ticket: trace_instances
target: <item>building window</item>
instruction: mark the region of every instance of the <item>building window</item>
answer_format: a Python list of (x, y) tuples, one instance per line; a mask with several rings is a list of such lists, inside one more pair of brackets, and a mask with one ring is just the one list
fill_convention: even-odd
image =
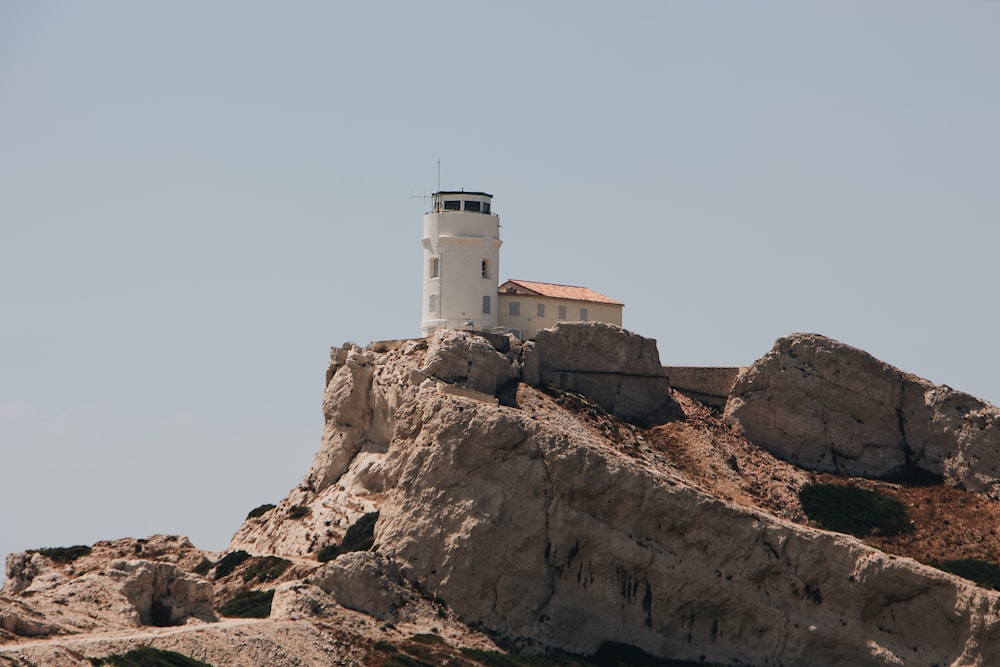
[(432, 257), (430, 260), (429, 274), (430, 278), (436, 278), (440, 277), (440, 258), (436, 257)]
[(488, 202), (483, 202), (481, 212), (487, 214), (491, 213), (491, 204)]
[(487, 279), (490, 277), (489, 272), (489, 263), (488, 259), (483, 258), (481, 264), (481, 276), (483, 279)]
[(438, 312), (438, 294), (431, 294), (429, 298), (429, 312), (434, 313)]
[(545, 304), (539, 303), (536, 307), (536, 316), (541, 318), (545, 317)]
[(563, 305), (558, 306), (558, 318), (562, 320), (567, 319), (567, 306)]
[(481, 208), (481, 203), (478, 201), (474, 201), (466, 200), (464, 203), (464, 210), (472, 212), (480, 212)]
[(508, 314), (511, 316), (520, 316), (520, 302), (514, 301), (510, 301), (508, 304)]
[(586, 308), (580, 308), (579, 314), (580, 313), (579, 317), (580, 321), (588, 321), (588, 309)]
[(488, 296), (483, 296), (482, 309), (483, 314), (490, 314), (491, 310), (491, 297), (487, 295)]
[(461, 200), (444, 200), (444, 210), (461, 210)]

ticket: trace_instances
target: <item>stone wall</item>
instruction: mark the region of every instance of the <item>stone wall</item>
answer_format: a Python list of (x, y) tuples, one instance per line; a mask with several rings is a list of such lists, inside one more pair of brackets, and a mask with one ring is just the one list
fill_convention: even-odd
[(679, 391), (700, 402), (720, 410), (724, 408), (729, 394), (739, 374), (745, 371), (748, 367), (701, 367), (665, 366), (664, 370), (668, 377), (670, 386), (674, 389)]

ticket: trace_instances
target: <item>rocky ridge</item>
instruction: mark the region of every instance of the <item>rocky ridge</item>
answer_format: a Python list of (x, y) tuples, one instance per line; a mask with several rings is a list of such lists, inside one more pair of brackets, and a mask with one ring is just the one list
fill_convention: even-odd
[[(747, 378), (738, 381), (727, 417), (737, 430), (726, 427), (714, 413), (683, 397), (671, 398), (653, 343), (606, 325), (569, 325), (542, 339), (500, 351), (485, 339), (465, 332), (440, 332), (430, 339), (334, 350), (323, 405), (326, 421), (321, 448), (304, 480), (277, 507), (245, 522), (234, 536), (229, 551), (292, 559), (297, 565), (278, 580), (260, 584), (275, 588), (271, 620), (233, 626), (193, 612), (170, 617), (197, 630), (202, 640), (171, 626), (140, 640), (164, 647), (185, 645), (190, 654), (222, 664), (251, 664), (266, 654), (270, 664), (300, 664), (278, 650), (280, 632), (299, 632), (304, 657), (314, 650), (350, 664), (378, 664), (376, 641), (394, 642), (429, 631), (450, 647), (504, 648), (531, 651), (558, 649), (586, 655), (608, 642), (632, 645), (654, 655), (698, 662), (752, 665), (980, 665), (1000, 663), (1000, 596), (889, 550), (917, 547), (875, 537), (867, 541), (806, 526), (797, 491), (819, 477), (758, 447), (745, 416)], [(28, 618), (55, 589), (42, 585), (56, 568), (33, 555), (8, 558), (8, 585), (0, 599), (0, 618)], [(65, 656), (66, 643), (0, 645), (0, 664), (76, 664), (110, 646), (105, 638)], [(372, 551), (346, 553), (321, 565), (314, 560), (322, 549), (341, 543), (350, 526), (377, 512)], [(755, 387), (777, 386), (781, 365), (750, 368)], [(135, 603), (118, 611), (123, 633), (144, 620)], [(997, 517), (987, 495), (955, 490), (963, 498), (984, 498), (981, 514)], [(828, 344), (820, 338), (797, 341), (800, 356)], [(189, 571), (202, 554), (190, 553), (182, 568), (186, 577), (212, 586)], [(851, 414), (854, 403), (833, 398), (827, 409)], [(56, 625), (39, 634), (87, 631), (83, 626)], [(239, 643), (249, 635), (268, 650), (256, 653)], [(911, 490), (895, 483), (871, 481), (905, 497)], [(840, 374), (856, 359), (842, 354)], [(62, 571), (64, 583), (86, 578)], [(229, 597), (235, 584), (215, 583)], [(114, 570), (107, 556), (98, 570)], [(786, 409), (772, 396), (771, 410)]]
[(935, 384), (892, 367), (861, 350), (815, 334), (797, 334), (777, 340), (773, 349), (737, 379), (725, 410), (726, 417), (751, 440), (780, 457), (808, 469), (854, 476), (883, 477), (923, 474), (941, 477), (950, 483), (1000, 499), (1000, 409), (963, 392)]

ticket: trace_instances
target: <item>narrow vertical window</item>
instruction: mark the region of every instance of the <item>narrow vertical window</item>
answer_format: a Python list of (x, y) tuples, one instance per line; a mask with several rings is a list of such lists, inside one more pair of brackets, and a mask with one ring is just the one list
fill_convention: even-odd
[(563, 305), (558, 306), (558, 318), (562, 320), (567, 319), (567, 306)]
[(438, 294), (431, 294), (429, 298), (429, 312), (434, 313), (438, 312)]
[(514, 301), (510, 301), (508, 304), (508, 314), (511, 316), (520, 316), (520, 302)]
[(536, 309), (536, 316), (542, 318), (540, 317), (545, 317), (545, 304), (541, 303), (538, 303)]
[(491, 310), (491, 296), (483, 296), (482, 309), (483, 314), (490, 314)]
[(588, 321), (588, 309), (586, 308), (580, 308), (580, 321)]
[(436, 257), (432, 257), (430, 260), (430, 264), (429, 275), (432, 278), (436, 278), (440, 276), (440, 258)]
[(489, 264), (488, 259), (483, 258), (481, 264), (481, 276), (484, 280), (489, 278)]

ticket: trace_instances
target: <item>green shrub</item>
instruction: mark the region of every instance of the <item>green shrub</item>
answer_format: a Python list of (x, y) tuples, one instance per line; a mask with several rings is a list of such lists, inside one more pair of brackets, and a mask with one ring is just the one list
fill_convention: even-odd
[(31, 553), (38, 553), (59, 564), (67, 564), (79, 558), (90, 554), (92, 550), (91, 546), (81, 545), (77, 545), (68, 547), (42, 548), (28, 551)]
[(90, 658), (90, 662), (95, 667), (212, 667), (211, 665), (172, 651), (166, 651), (149, 647), (145, 647), (130, 651), (124, 654), (115, 654), (100, 658)]
[(440, 635), (428, 633), (419, 633), (421, 634), (416, 634), (410, 637), (410, 640), (422, 644), (445, 644), (444, 640)]
[(374, 545), (374, 528), (380, 513), (376, 512), (366, 513), (347, 529), (340, 545), (329, 545), (320, 549), (316, 558), (321, 562), (326, 562), (332, 560), (341, 554), (356, 551), (367, 551)]
[(253, 590), (239, 592), (233, 599), (218, 608), (220, 614), (227, 617), (252, 618), (267, 618), (270, 614), (274, 590), (260, 591)]
[(374, 643), (374, 649), (380, 651), (388, 653), (394, 653), (398, 650), (396, 646), (390, 642), (385, 640), (379, 640)]
[(290, 508), (287, 514), (288, 518), (295, 520), (303, 518), (310, 514), (311, 512), (310, 508), (306, 506), (301, 505), (297, 505)]
[(192, 570), (193, 573), (203, 576), (207, 575), (215, 565), (215, 564), (207, 558), (203, 558)]
[(254, 579), (258, 582), (262, 583), (276, 579), (288, 569), (291, 565), (291, 561), (275, 556), (252, 558), (252, 562), (242, 574), (242, 577), (245, 582), (249, 582)]
[(246, 551), (240, 550), (225, 555), (215, 566), (215, 573), (214, 578), (219, 579), (224, 577), (231, 573), (234, 569), (245, 561), (251, 557)]
[(939, 569), (969, 580), (980, 586), (1000, 590), (1000, 565), (976, 559), (959, 559), (931, 564)]
[(912, 531), (913, 527), (905, 507), (901, 502), (882, 493), (850, 486), (823, 484), (811, 484), (803, 487), (798, 495), (806, 516), (826, 529), (862, 537), (875, 533), (884, 536), (893, 536)]
[(430, 664), (434, 664), (439, 662), (433, 649), (427, 645), (410, 642), (402, 644), (401, 650), (408, 655)]
[(381, 663), (381, 667), (434, 667), (431, 664), (410, 656), (403, 653), (395, 653)]
[(273, 504), (267, 503), (259, 506), (255, 508), (249, 512), (246, 518), (248, 519), (260, 517), (276, 507), (277, 506)]
[(682, 661), (676, 661), (655, 657), (634, 646), (606, 641), (592, 656), (582, 656), (558, 651), (535, 655), (516, 655), (486, 650), (466, 648), (461, 649), (462, 656), (487, 667), (712, 667), (713, 663)]

